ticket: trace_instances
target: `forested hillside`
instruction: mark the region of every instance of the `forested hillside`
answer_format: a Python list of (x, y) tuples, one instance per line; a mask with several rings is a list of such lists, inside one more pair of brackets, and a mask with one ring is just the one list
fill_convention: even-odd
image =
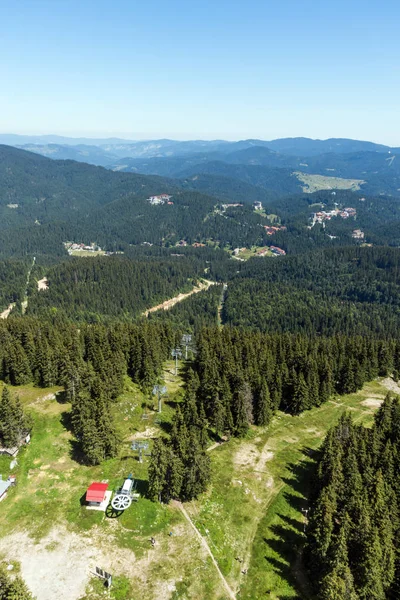
[(37, 221), (41, 224), (84, 216), (92, 209), (122, 198), (128, 200), (136, 197), (145, 198), (151, 194), (160, 193), (160, 185), (163, 190), (167, 182), (161, 179), (111, 172), (101, 168), (73, 161), (53, 161), (36, 154), (6, 146), (0, 146), (0, 204), (1, 228), (8, 228), (14, 226), (33, 225)]
[[(107, 328), (100, 326), (83, 326), (78, 329), (72, 324), (60, 322), (56, 324), (37, 319), (19, 317), (0, 322), (0, 380), (14, 386), (33, 382), (40, 387), (63, 385), (67, 399), (72, 403), (71, 426), (79, 442), (82, 459), (94, 465), (117, 453), (118, 438), (111, 414), (111, 404), (123, 391), (124, 376), (128, 373), (147, 393), (160, 375), (163, 363), (168, 356), (170, 347), (174, 344), (175, 337), (168, 325), (142, 323), (141, 325), (118, 325)], [(0, 418), (4, 420), (5, 412), (0, 410)], [(6, 407), (7, 398), (2, 401)]]
[[(251, 247), (275, 244), (289, 253), (305, 252), (317, 247), (355, 244), (352, 235), (354, 227), (362, 227), (367, 243), (399, 245), (400, 203), (389, 197), (362, 196), (361, 193), (321, 191), (311, 194), (302, 193), (303, 183), (288, 169), (272, 169), (257, 165), (230, 164), (221, 162), (205, 163), (205, 172), (181, 179), (171, 179), (127, 173), (114, 173), (102, 168), (72, 161), (57, 161), (3, 145), (0, 149), (0, 254), (4, 257), (39, 256), (39, 261), (66, 255), (63, 244), (67, 240), (88, 244), (95, 242), (106, 250), (127, 251), (130, 246), (145, 243), (167, 246), (174, 245), (183, 239), (187, 244), (208, 243), (221, 248)], [(309, 229), (311, 213), (323, 207), (330, 210), (335, 204), (340, 207), (354, 206), (358, 217), (345, 220), (336, 218)], [(265, 211), (286, 226), (287, 231), (278, 233), (273, 239), (268, 237), (263, 226), (271, 224), (264, 213), (253, 211), (252, 204), (256, 201), (262, 202)], [(170, 203), (150, 204), (148, 196), (167, 193), (172, 197)], [(243, 208), (223, 209), (223, 203), (243, 203)]]
[[(263, 243), (263, 231), (259, 226), (263, 219), (255, 217), (249, 207), (246, 223), (219, 214), (213, 210), (218, 203), (217, 197), (207, 196), (190, 189), (182, 189), (181, 182), (146, 176), (111, 172), (101, 168), (71, 161), (53, 161), (32, 153), (3, 146), (0, 150), (0, 213), (1, 218), (0, 250), (4, 256), (13, 255), (22, 256), (32, 254), (55, 256), (65, 254), (62, 243), (68, 240), (89, 243), (94, 241), (108, 249), (123, 249), (129, 244), (151, 243), (168, 245), (184, 239), (189, 243), (211, 240), (223, 246), (227, 244), (238, 245)], [(150, 195), (165, 193), (172, 195), (172, 204), (151, 205), (147, 200)]]
[(368, 599), (385, 600), (398, 598), (400, 593), (399, 534), (400, 483), (398, 470), (400, 418), (400, 408), (399, 399), (388, 395), (378, 412), (372, 429), (360, 427), (353, 423), (350, 415), (343, 416), (339, 424), (330, 431), (323, 444), (319, 457), (307, 531), (308, 545), (308, 563), (313, 579), (317, 582), (316, 591), (321, 600), (344, 598), (349, 600)]
[(0, 313), (10, 304), (15, 302), (22, 301), (26, 286), (28, 270), (30, 265), (30, 261), (19, 261), (8, 260), (4, 261), (0, 261)]
[(173, 420), (170, 437), (158, 441), (154, 448), (149, 468), (149, 484), (151, 497), (164, 502), (177, 497), (187, 501), (195, 498), (207, 489), (209, 481), (209, 459), (206, 452), (207, 427), (218, 436), (246, 437), (253, 425), (262, 426), (269, 425), (277, 409), (296, 415), (328, 401), (334, 393), (351, 394), (361, 389), (365, 382), (393, 372), (400, 373), (400, 342), (393, 340), (377, 340), (353, 336), (318, 337), (303, 335), (268, 335), (229, 328), (208, 327), (201, 330), (197, 337), (197, 352), (193, 371), (187, 373), (186, 392), (182, 409), (178, 409)]
[[(387, 194), (399, 197), (400, 177), (399, 149), (376, 145), (371, 143), (346, 140), (336, 140), (316, 141), (299, 139), (291, 140), (277, 140), (276, 146), (256, 140), (236, 143), (223, 149), (211, 149), (207, 151), (177, 156), (169, 156), (142, 158), (125, 158), (108, 165), (113, 170), (173, 177), (211, 175), (219, 177), (231, 178), (278, 193), (293, 193), (293, 182), (287, 176), (296, 172), (313, 175), (362, 180), (363, 193), (374, 194)], [(283, 169), (280, 173), (280, 186), (276, 178), (276, 169)], [(333, 183), (332, 188), (339, 187)]]
[(182, 260), (178, 257), (154, 261), (141, 261), (112, 256), (110, 257), (76, 258), (49, 269), (47, 274), (48, 290), (39, 290), (32, 285), (28, 313), (46, 317), (57, 313), (75, 321), (97, 322), (107, 318), (131, 321), (145, 310), (181, 292), (191, 290), (197, 279), (204, 275), (204, 267), (194, 261)]
[(397, 335), (400, 327), (400, 292), (399, 281), (400, 249), (376, 248), (339, 248), (284, 258), (277, 261), (262, 261), (254, 259), (246, 264), (228, 287), (222, 315), (225, 323), (268, 331), (316, 333), (330, 335), (340, 333), (370, 335)]

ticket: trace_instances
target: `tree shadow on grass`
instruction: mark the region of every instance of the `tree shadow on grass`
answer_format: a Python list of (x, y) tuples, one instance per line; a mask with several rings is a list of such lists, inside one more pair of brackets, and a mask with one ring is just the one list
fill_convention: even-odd
[(285, 515), (278, 514), (279, 518), (283, 520), (287, 525), (291, 527), (298, 532), (298, 533), (303, 534), (304, 530), (304, 523), (300, 521)]
[(161, 421), (161, 419), (158, 423), (159, 426), (162, 431), (168, 434), (170, 434), (172, 429), (172, 425), (170, 422), (166, 421)]
[(55, 396), (56, 400), (59, 404), (67, 404), (69, 401), (67, 394), (65, 390), (60, 391), (56, 392)]
[(274, 557), (265, 556), (265, 560), (269, 563), (273, 570), (296, 591), (298, 600), (311, 597), (309, 586), (306, 575), (302, 566), (302, 554), (305, 537), (299, 529), (299, 523), (293, 519), (279, 515), (286, 525), (272, 525), (269, 530), (276, 536), (272, 539), (264, 538), (265, 544), (277, 554), (281, 560)]
[(65, 411), (61, 413), (60, 420), (62, 425), (67, 431), (72, 432), (72, 419), (71, 412), (69, 411)]
[(306, 459), (302, 459), (298, 462), (292, 463), (287, 466), (287, 471), (289, 472), (289, 476), (281, 478), (284, 483), (297, 493), (304, 497), (308, 496), (311, 488), (317, 466), (315, 452), (311, 449), (306, 447), (302, 449), (302, 454), (308, 458)]
[(80, 446), (80, 444), (78, 440), (73, 439), (69, 441), (70, 447), (70, 455), (71, 459), (81, 465), (87, 465), (88, 463), (86, 457), (83, 452)]
[(165, 399), (164, 402), (164, 404), (173, 409), (176, 410), (177, 406), (183, 403), (179, 402), (173, 400)]
[(141, 498), (142, 497), (148, 498), (148, 480), (138, 479), (135, 478), (135, 491), (140, 494)]
[(277, 556), (273, 557), (265, 556), (265, 560), (271, 565), (274, 571), (296, 591), (298, 599), (309, 599), (313, 597), (311, 586), (308, 580), (305, 568), (302, 561), (303, 550), (306, 539), (304, 533), (304, 521), (301, 512), (309, 508), (309, 496), (316, 467), (315, 454), (310, 448), (303, 448), (302, 453), (304, 457), (295, 463), (289, 464), (287, 468), (289, 475), (281, 480), (286, 484), (286, 488), (283, 492), (283, 497), (290, 507), (297, 512), (293, 515), (289, 515), (280, 513), (276, 515), (281, 521), (281, 523), (271, 525), (269, 531), (273, 534), (272, 539), (264, 538), (264, 542)]

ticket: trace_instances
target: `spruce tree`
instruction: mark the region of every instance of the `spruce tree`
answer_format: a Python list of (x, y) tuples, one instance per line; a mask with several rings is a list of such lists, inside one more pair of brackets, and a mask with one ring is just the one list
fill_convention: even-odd
[(348, 559), (347, 540), (349, 536), (350, 522), (349, 515), (345, 513), (342, 524), (330, 551), (329, 570), (327, 574), (322, 578), (318, 597), (322, 600), (359, 600), (355, 590), (353, 576), (350, 569)]
[(239, 381), (233, 397), (233, 409), (235, 433), (236, 436), (241, 437), (245, 436), (249, 428), (249, 414), (248, 410), (249, 406), (249, 398), (247, 394), (247, 388), (243, 381)]
[(300, 413), (310, 407), (310, 402), (309, 391), (308, 386), (305, 380), (303, 373), (300, 373), (295, 379), (293, 387), (293, 396), (290, 403), (291, 412), (296, 415)]
[(0, 563), (0, 600), (34, 600), (33, 597), (22, 578), (18, 575), (11, 577), (8, 573), (4, 565)]
[(268, 386), (266, 380), (263, 380), (258, 392), (256, 399), (255, 423), (260, 426), (265, 426), (269, 424), (273, 416), (273, 412), (271, 406), (271, 401)]
[(166, 475), (168, 464), (165, 442), (160, 437), (154, 441), (154, 445), (151, 454), (148, 471), (149, 481), (149, 495), (150, 499), (159, 501), (160, 503), (163, 499), (163, 492), (165, 487)]
[(14, 398), (11, 394), (8, 388), (4, 385), (0, 400), (0, 438), (4, 447), (14, 447), (20, 442), (25, 430), (29, 428), (31, 424), (30, 420), (24, 415), (20, 401), (18, 397)]

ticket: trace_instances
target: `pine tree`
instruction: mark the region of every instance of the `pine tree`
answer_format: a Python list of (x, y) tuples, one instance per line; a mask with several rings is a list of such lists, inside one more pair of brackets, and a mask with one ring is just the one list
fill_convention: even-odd
[(337, 507), (337, 499), (336, 494), (332, 486), (328, 486), (323, 488), (317, 500), (313, 511), (310, 516), (309, 525), (309, 547), (316, 565), (318, 567), (323, 564), (330, 548), (334, 531), (334, 520)]
[(322, 580), (318, 597), (322, 600), (359, 600), (355, 590), (353, 576), (350, 569), (348, 561), (347, 539), (349, 538), (350, 520), (346, 512), (341, 526), (330, 553), (329, 570)]
[(371, 497), (371, 505), (373, 509), (371, 518), (372, 522), (379, 534), (379, 539), (382, 551), (382, 582), (385, 589), (389, 588), (393, 581), (395, 573), (395, 558), (394, 535), (392, 522), (393, 516), (393, 507), (390, 507), (390, 497), (381, 472), (378, 470), (376, 474)]
[(296, 415), (300, 413), (310, 407), (309, 389), (305, 380), (303, 373), (300, 373), (295, 379), (293, 389), (293, 396), (290, 405), (291, 412)]
[(159, 501), (160, 503), (163, 499), (163, 494), (165, 486), (166, 476), (168, 465), (167, 455), (165, 443), (161, 438), (155, 440), (151, 454), (148, 472), (149, 476), (149, 495), (150, 499)]
[(233, 408), (235, 435), (239, 437), (245, 436), (249, 428), (249, 401), (250, 399), (247, 393), (248, 389), (243, 381), (239, 381), (233, 397)]
[(167, 502), (172, 498), (179, 498), (181, 493), (184, 477), (184, 466), (181, 459), (175, 455), (171, 447), (166, 445), (165, 454), (166, 467), (164, 477), (164, 484), (162, 490), (162, 498), (163, 502)]
[(181, 495), (183, 500), (190, 501), (206, 490), (210, 477), (210, 459), (206, 452), (200, 446), (196, 434), (191, 430), (189, 437), (189, 448), (187, 458), (183, 461), (184, 467)]
[(14, 447), (20, 442), (25, 430), (29, 428), (31, 424), (29, 419), (26, 418), (23, 412), (21, 404), (18, 397), (13, 398), (7, 387), (4, 385), (0, 400), (0, 437), (4, 446), (7, 447)]
[(263, 380), (258, 392), (256, 400), (255, 423), (260, 426), (265, 426), (269, 424), (272, 418), (273, 413), (271, 405), (271, 401), (268, 386), (266, 380)]
[(20, 576), (18, 575), (11, 578), (9, 574), (8, 574), (4, 565), (0, 563), (0, 600), (34, 600), (32, 595), (24, 582)]
[(385, 595), (382, 568), (382, 561), (383, 555), (378, 533), (377, 529), (364, 522), (366, 528), (362, 534), (362, 558), (359, 565), (359, 576), (357, 582), (357, 592), (361, 600), (385, 600)]

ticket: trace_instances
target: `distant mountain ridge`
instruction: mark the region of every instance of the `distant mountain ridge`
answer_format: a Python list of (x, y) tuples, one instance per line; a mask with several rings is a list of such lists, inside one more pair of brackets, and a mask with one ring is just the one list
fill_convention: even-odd
[(302, 137), (284, 138), (272, 140), (248, 139), (237, 141), (213, 140), (188, 140), (184, 141), (167, 139), (145, 140), (133, 140), (118, 138), (76, 138), (53, 135), (44, 135), (34, 136), (11, 134), (0, 134), (0, 143), (15, 146), (33, 145), (45, 146), (51, 144), (62, 146), (78, 146), (82, 145), (99, 147), (105, 152), (120, 157), (145, 158), (179, 156), (196, 153), (220, 152), (224, 154), (246, 149), (254, 146), (267, 148), (282, 154), (290, 155), (313, 156), (317, 154), (330, 153), (338, 154), (363, 151), (381, 152), (398, 151), (398, 148), (392, 148), (387, 145), (366, 141), (343, 138), (332, 138), (325, 140), (314, 139)]

